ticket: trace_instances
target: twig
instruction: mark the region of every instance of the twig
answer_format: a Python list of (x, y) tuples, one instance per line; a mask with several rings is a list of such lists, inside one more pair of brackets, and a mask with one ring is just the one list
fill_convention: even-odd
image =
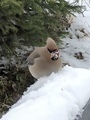
[(84, 0), (85, 2), (88, 6), (90, 9), (90, 5), (85, 1), (87, 0)]
[(21, 66), (20, 65), (19, 60), (20, 60), (16, 53), (12, 51), (11, 50), (7, 44), (6, 44), (4, 40), (6, 38), (2, 38), (2, 41), (3, 43), (9, 51), (10, 53), (15, 55), (18, 61), (17, 68)]
[(2, 38), (2, 41), (5, 46), (10, 52), (11, 54), (12, 52), (11, 50), (4, 41), (5, 38)]
[(64, 48), (68, 47), (68, 43), (65, 43), (67, 44), (63, 47), (58, 48), (60, 49), (66, 49)]

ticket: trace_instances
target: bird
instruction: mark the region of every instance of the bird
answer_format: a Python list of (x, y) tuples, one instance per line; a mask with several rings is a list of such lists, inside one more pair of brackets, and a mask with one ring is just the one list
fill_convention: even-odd
[(48, 76), (53, 72), (55, 73), (59, 71), (62, 67), (62, 63), (58, 47), (55, 41), (50, 37), (48, 37), (46, 41), (46, 45), (42, 47), (38, 47), (34, 49), (34, 50), (28, 57), (26, 61), (27, 61), (28, 65), (28, 67), (29, 71), (34, 78), (39, 79), (39, 78), (44, 76)]

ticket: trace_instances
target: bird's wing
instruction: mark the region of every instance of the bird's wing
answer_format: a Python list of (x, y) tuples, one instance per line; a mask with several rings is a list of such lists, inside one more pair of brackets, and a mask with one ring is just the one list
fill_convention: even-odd
[(39, 50), (39, 48), (36, 48), (28, 57), (26, 61), (28, 63), (26, 64), (33, 65), (34, 63), (34, 61), (35, 59), (40, 57)]

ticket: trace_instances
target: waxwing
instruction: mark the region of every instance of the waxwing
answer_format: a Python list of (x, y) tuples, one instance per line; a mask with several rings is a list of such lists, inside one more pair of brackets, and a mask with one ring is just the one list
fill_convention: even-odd
[(30, 72), (33, 77), (37, 79), (41, 77), (50, 75), (52, 72), (56, 72), (55, 73), (59, 71), (62, 67), (61, 59), (59, 55), (59, 51), (55, 41), (51, 38), (47, 38), (46, 42), (46, 46), (42, 47), (39, 47), (35, 48), (35, 50), (31, 53), (27, 59), (28, 63), (29, 63), (28, 67)]

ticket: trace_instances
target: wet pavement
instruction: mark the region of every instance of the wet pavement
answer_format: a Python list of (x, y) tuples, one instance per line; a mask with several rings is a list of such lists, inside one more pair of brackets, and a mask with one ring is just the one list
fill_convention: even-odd
[(78, 120), (90, 120), (90, 98), (89, 100), (85, 107), (84, 106), (84, 111), (82, 115)]

